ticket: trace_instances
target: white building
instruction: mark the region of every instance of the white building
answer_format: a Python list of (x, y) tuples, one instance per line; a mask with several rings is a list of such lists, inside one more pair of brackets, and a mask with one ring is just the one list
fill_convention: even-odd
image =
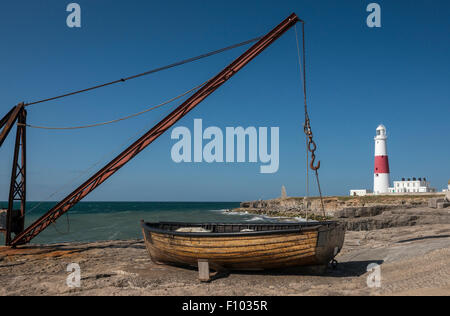
[(426, 178), (421, 178), (415, 179), (417, 178), (414, 178), (410, 179), (402, 179), (402, 181), (394, 181), (394, 187), (390, 188), (389, 187), (389, 192), (392, 193), (434, 193), (437, 191), (435, 188), (431, 188), (430, 184), (431, 183), (427, 182)]
[(353, 197), (360, 196), (366, 196), (373, 193), (371, 190), (362, 189), (360, 190), (351, 190), (350, 192), (350, 196), (355, 196)]

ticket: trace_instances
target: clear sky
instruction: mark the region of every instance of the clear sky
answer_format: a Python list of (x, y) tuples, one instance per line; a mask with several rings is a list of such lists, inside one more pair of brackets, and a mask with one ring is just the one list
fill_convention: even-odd
[[(382, 28), (373, 29), (366, 26), (368, 1), (250, 1), (132, 1), (78, 0), (82, 10), (82, 28), (72, 29), (66, 26), (66, 6), (71, 2), (62, 0), (34, 1), (4, 1), (0, 11), (1, 70), (0, 83), (0, 111), (2, 116), (20, 101), (28, 102), (144, 71), (265, 34), (292, 12), (307, 22), (307, 66), (312, 125), (319, 148), (317, 154), (322, 163), (321, 179), (325, 195), (347, 195), (352, 188), (373, 188), (374, 141), (375, 131), (380, 122), (387, 126), (389, 138), (388, 145), (393, 180), (403, 177), (427, 177), (440, 191), (450, 178), (449, 116), (450, 112), (450, 1), (378, 1), (382, 9)], [(88, 197), (92, 201), (116, 200), (139, 201), (234, 201), (278, 197), (284, 184), (290, 196), (305, 194), (305, 157), (302, 101), (294, 30), (291, 30), (186, 117), (177, 125), (192, 128), (194, 119), (201, 118), (205, 126), (280, 127), (280, 168), (277, 174), (263, 175), (259, 173), (259, 164), (175, 164), (169, 155), (174, 141), (166, 134)], [(56, 191), (50, 200), (62, 198), (101, 166), (169, 112), (169, 107), (138, 118), (106, 127), (77, 131), (47, 131), (28, 129), (28, 200), (45, 200)], [(128, 83), (57, 101), (29, 107), (28, 122), (35, 125), (70, 126), (110, 120), (139, 111), (177, 95), (207, 80), (245, 50), (240, 49)], [(0, 200), (7, 200), (14, 136), (13, 132), (0, 150)], [(85, 174), (86, 169), (98, 162), (97, 167)]]

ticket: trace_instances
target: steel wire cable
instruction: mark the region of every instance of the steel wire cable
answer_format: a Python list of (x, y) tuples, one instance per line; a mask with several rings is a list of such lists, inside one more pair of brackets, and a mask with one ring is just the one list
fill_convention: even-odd
[(24, 124), (18, 123), (17, 126), (25, 126), (31, 128), (37, 129), (56, 130), (69, 130), (84, 129), (102, 126), (111, 124), (130, 119), (144, 114), (162, 107), (171, 103), (191, 93), (192, 92), (197, 90), (204, 86), (208, 81), (203, 83), (179, 95), (164, 102), (146, 109), (142, 111), (113, 120), (104, 122), (86, 125), (82, 126), (66, 127), (55, 127), (39, 126), (28, 124)]
[(226, 51), (250, 44), (259, 40), (264, 37), (258, 37), (246, 41), (229, 46), (197, 56), (154, 69), (135, 75), (123, 78), (106, 83), (101, 84), (88, 88), (84, 89), (45, 99), (42, 100), (25, 103), (25, 106), (29, 106), (42, 103), (51, 101), (70, 96), (86, 92), (97, 89), (116, 84), (121, 83), (141, 77), (179, 66), (222, 53)]
[(62, 186), (47, 197), (45, 200), (41, 201), (29, 210), (28, 209), (25, 215), (29, 215), (38, 209), (43, 204), (50, 201), (50, 199), (54, 197), (58, 194), (63, 192), (67, 188), (72, 187), (79, 179), (83, 178), (88, 174), (96, 167), (103, 163), (104, 164), (104, 160), (106, 159), (115, 153), (124, 149), (129, 146), (129, 142), (135, 139), (145, 131), (148, 130), (149, 126), (153, 126), (157, 121), (150, 124), (146, 124), (143, 128), (140, 129), (125, 141), (116, 149), (112, 150), (101, 157), (98, 161), (94, 163), (89, 167), (80, 173), (73, 179), (69, 182)]
[[(302, 37), (303, 43), (302, 50), (303, 56), (301, 56), (300, 49), (299, 38), (296, 26), (295, 25), (295, 30), (297, 45), (297, 49), (299, 61), (301, 76), (302, 74), (302, 79), (304, 99), (305, 121), (304, 129), (307, 141), (307, 163), (309, 163), (309, 152), (312, 155), (311, 160), (311, 164), (307, 168), (307, 178), (306, 182), (307, 188), (307, 195), (309, 195), (309, 167), (315, 172), (316, 180), (320, 197), (322, 212), (325, 220), (326, 214), (324, 204), (323, 196), (319, 177), (320, 161), (316, 167), (313, 165), (316, 157), (315, 154), (317, 147), (313, 139), (313, 134), (311, 130), (310, 119), (308, 111), (307, 93), (306, 72), (306, 52), (305, 29), (305, 25), (306, 24), (302, 23)], [(308, 205), (308, 201), (309, 197), (307, 197), (307, 207)]]

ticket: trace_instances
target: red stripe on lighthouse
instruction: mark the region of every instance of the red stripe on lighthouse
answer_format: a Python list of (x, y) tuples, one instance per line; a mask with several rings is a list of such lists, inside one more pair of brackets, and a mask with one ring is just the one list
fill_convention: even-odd
[(385, 174), (385, 173), (389, 174), (390, 172), (388, 156), (376, 156), (375, 159), (375, 173), (378, 174)]

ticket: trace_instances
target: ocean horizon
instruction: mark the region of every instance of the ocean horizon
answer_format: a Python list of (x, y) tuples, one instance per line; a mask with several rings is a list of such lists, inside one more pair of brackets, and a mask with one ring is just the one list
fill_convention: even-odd
[[(283, 219), (244, 213), (230, 213), (229, 210), (240, 207), (240, 202), (80, 202), (67, 213), (58, 219), (56, 223), (50, 226), (32, 241), (32, 244), (43, 244), (73, 242), (90, 242), (112, 240), (121, 240), (142, 239), (142, 233), (140, 227), (140, 221), (155, 222), (183, 222), (192, 223), (203, 222), (207, 223), (214, 222), (223, 223), (256, 222), (276, 222)], [(54, 206), (58, 202), (27, 202), (26, 227), (31, 224)], [(7, 209), (7, 202), (0, 202), (0, 209)], [(4, 237), (1, 233), (0, 241), (4, 245)]]

